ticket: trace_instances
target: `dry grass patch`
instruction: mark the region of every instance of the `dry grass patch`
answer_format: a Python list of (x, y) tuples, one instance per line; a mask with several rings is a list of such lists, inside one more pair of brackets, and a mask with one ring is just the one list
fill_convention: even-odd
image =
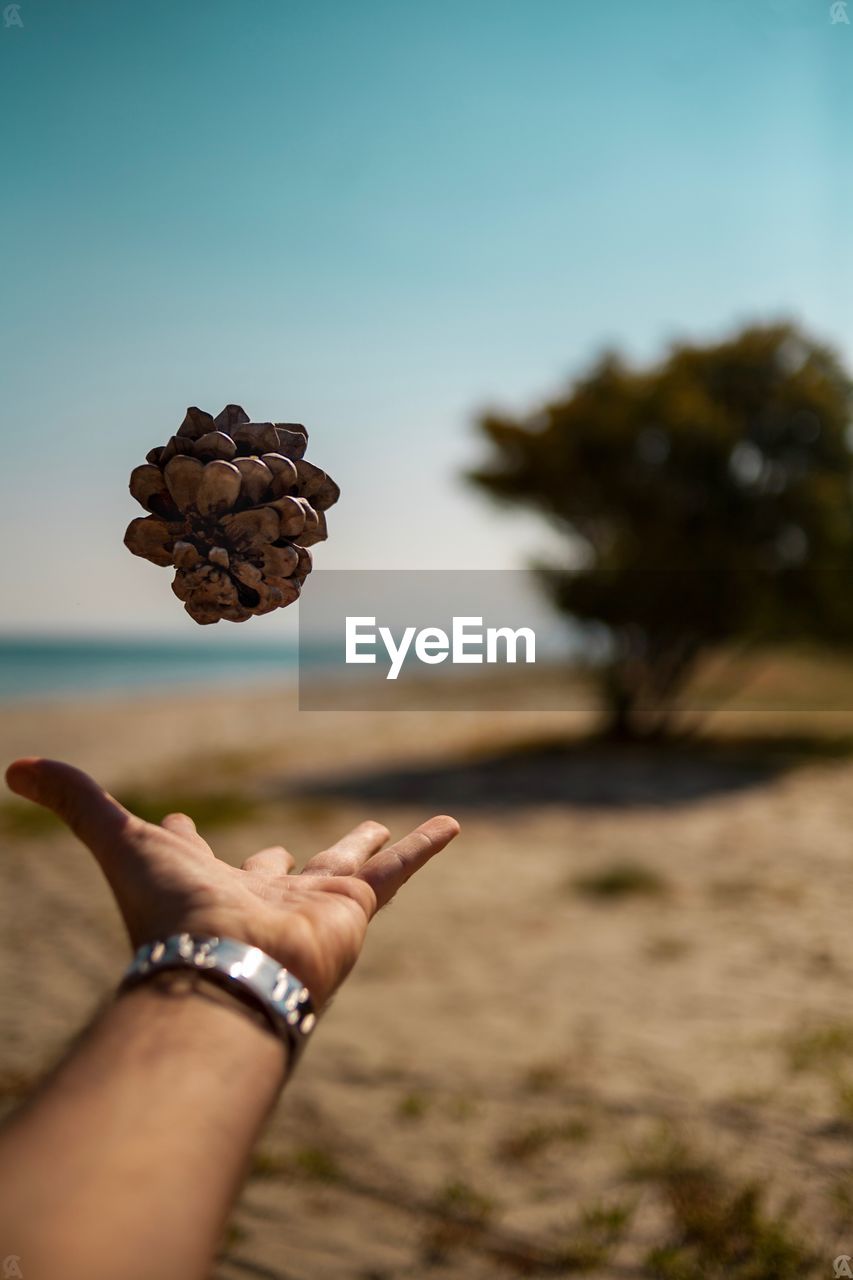
[(396, 1111), (398, 1118), (408, 1121), (417, 1121), (423, 1119), (432, 1104), (432, 1098), (425, 1092), (421, 1090), (412, 1090), (404, 1095), (397, 1104)]
[(500, 1160), (514, 1164), (527, 1162), (557, 1143), (563, 1142), (580, 1144), (590, 1139), (592, 1132), (592, 1126), (588, 1121), (578, 1118), (574, 1118), (557, 1122), (537, 1122), (516, 1130), (503, 1137), (497, 1145), (496, 1154)]
[(835, 1074), (853, 1055), (853, 1022), (839, 1021), (796, 1032), (788, 1038), (786, 1046), (789, 1066), (793, 1072), (810, 1071), (825, 1074)]
[(633, 1176), (656, 1189), (667, 1210), (668, 1224), (664, 1240), (648, 1251), (644, 1261), (644, 1274), (654, 1280), (802, 1280), (815, 1274), (819, 1259), (810, 1243), (795, 1234), (790, 1211), (776, 1217), (765, 1207), (768, 1187), (756, 1181), (743, 1182), (679, 1142), (667, 1139), (650, 1149), (633, 1168)]
[(599, 870), (574, 877), (570, 887), (577, 893), (587, 898), (603, 902), (618, 901), (634, 897), (661, 897), (670, 891), (667, 881), (655, 871), (639, 863), (626, 861), (613, 863)]

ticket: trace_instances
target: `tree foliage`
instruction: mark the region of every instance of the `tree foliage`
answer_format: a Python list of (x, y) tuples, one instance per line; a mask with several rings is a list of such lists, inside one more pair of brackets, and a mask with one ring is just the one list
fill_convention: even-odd
[[(575, 618), (607, 628), (609, 659), (601, 671), (612, 731), (625, 734), (662, 732), (669, 725), (679, 692), (709, 647), (744, 640), (809, 639), (837, 643), (853, 640), (853, 456), (850, 430), (853, 384), (837, 354), (791, 323), (749, 327), (714, 345), (676, 344), (656, 366), (635, 370), (616, 354), (606, 353), (562, 396), (531, 415), (517, 419), (490, 412), (479, 423), (490, 453), (469, 479), (496, 499), (538, 510), (568, 536), (566, 562), (539, 567), (555, 605)], [(569, 546), (581, 552), (580, 567), (573, 569)]]

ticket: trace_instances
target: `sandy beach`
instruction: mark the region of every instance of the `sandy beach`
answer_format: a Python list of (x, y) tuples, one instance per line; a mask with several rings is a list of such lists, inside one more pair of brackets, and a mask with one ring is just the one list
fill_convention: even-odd
[[(295, 1080), (272, 1120), (223, 1243), (219, 1280), (395, 1280), (432, 1275), (450, 1280), (492, 1280), (515, 1275), (665, 1276), (740, 1275), (726, 1255), (744, 1237), (777, 1275), (830, 1275), (833, 1257), (853, 1250), (853, 1024), (848, 916), (853, 909), (853, 765), (843, 754), (686, 747), (655, 753), (589, 744), (590, 712), (336, 713), (298, 714), (292, 687), (8, 706), (0, 730), (3, 759), (30, 752), (68, 757), (153, 816), (182, 800), (221, 855), (237, 863), (259, 846), (283, 841), (300, 863), (362, 817), (377, 817), (399, 835), (431, 811), (455, 812), (464, 834), (375, 921), (362, 961), (327, 1015)], [(62, 831), (29, 816), (11, 799), (3, 805), (5, 888), (0, 905), (0, 962), (3, 983), (0, 1082), (5, 1107), (22, 1097), (112, 986), (127, 957), (121, 926), (90, 856)], [(687, 1242), (703, 1270), (675, 1270)]]

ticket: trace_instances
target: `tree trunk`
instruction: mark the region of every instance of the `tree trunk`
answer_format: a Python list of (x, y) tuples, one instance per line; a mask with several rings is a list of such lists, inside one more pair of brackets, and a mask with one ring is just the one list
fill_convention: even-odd
[(602, 735), (609, 740), (622, 742), (633, 741), (643, 736), (636, 722), (637, 705), (638, 701), (636, 690), (631, 688), (621, 663), (616, 662), (605, 670), (602, 681), (602, 693), (606, 712)]
[(621, 655), (613, 660), (602, 672), (602, 692), (606, 710), (604, 735), (614, 741), (646, 741), (671, 737), (678, 708), (678, 700), (697, 662), (701, 647), (692, 637), (682, 637), (675, 643), (659, 647), (642, 656), (625, 643)]

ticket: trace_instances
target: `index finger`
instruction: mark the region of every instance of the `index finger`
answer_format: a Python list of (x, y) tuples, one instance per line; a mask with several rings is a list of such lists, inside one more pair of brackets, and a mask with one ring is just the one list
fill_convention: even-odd
[(363, 880), (372, 888), (376, 898), (377, 910), (385, 905), (411, 876), (451, 842), (459, 834), (460, 826), (455, 819), (445, 814), (431, 818), (399, 841), (371, 857), (356, 874), (356, 878)]
[(42, 758), (23, 758), (13, 762), (6, 771), (6, 782), (13, 792), (54, 812), (93, 853), (103, 864), (126, 836), (129, 825), (139, 821), (83, 771), (65, 763)]

